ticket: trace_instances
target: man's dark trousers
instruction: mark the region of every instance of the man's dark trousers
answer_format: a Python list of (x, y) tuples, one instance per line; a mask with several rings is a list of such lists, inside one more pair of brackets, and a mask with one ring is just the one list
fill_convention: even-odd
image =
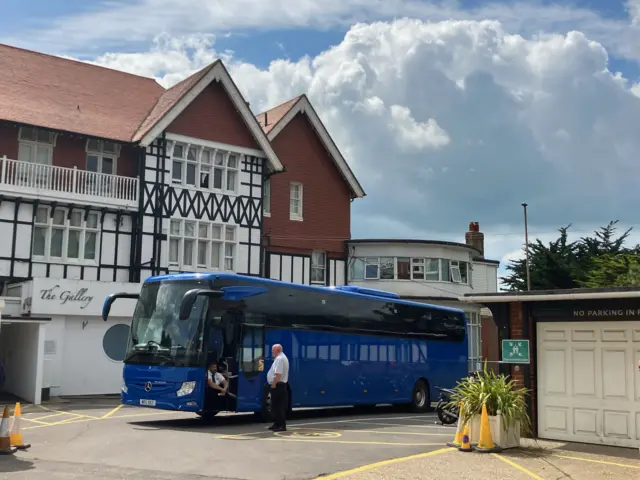
[(274, 427), (281, 428), (286, 428), (286, 414), (288, 405), (288, 397), (286, 385), (284, 382), (278, 382), (271, 392), (271, 402), (272, 412), (274, 419)]

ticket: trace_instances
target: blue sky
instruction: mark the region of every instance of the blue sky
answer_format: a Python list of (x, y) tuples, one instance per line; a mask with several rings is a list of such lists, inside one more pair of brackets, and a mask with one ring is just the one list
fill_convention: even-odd
[(251, 105), (271, 106), (304, 92), (308, 95), (369, 195), (354, 203), (352, 234), (357, 237), (394, 236), (462, 241), (469, 221), (479, 221), (487, 239), (487, 255), (502, 261), (520, 256), (522, 229), (521, 201), (529, 201), (531, 232), (545, 241), (555, 238), (556, 228), (573, 223), (578, 237), (613, 220), (640, 230), (635, 213), (640, 209), (636, 179), (640, 177), (637, 154), (640, 149), (640, 0), (515, 1), (437, 0), (291, 0), (112, 0), (107, 2), (31, 0), (23, 3), (6, 1), (0, 19), (0, 42), (54, 54), (63, 54), (151, 77), (170, 85), (221, 55)]

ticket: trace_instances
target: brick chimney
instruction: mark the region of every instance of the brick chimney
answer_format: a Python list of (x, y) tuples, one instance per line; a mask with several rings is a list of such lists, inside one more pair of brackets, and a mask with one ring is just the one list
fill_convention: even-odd
[(479, 222), (470, 222), (468, 231), (465, 235), (465, 240), (466, 244), (480, 251), (480, 256), (484, 258), (484, 235), (479, 229)]

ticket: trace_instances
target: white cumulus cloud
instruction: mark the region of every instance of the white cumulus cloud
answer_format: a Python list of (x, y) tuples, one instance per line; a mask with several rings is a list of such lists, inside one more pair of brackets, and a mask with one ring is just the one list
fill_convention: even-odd
[[(528, 202), (531, 231), (554, 236), (556, 228), (571, 223), (584, 233), (618, 218), (623, 225), (633, 225), (640, 203), (637, 189), (640, 167), (637, 158), (640, 147), (640, 99), (631, 81), (608, 70), (608, 50), (579, 31), (528, 38), (510, 32), (498, 21), (454, 21), (428, 22), (412, 19), (401, 20), (353, 25), (342, 41), (316, 57), (273, 61), (265, 69), (227, 57), (227, 64), (235, 80), (256, 112), (306, 92), (369, 195), (353, 204), (353, 236), (405, 236), (440, 238), (461, 241), (469, 221), (479, 221), (487, 236), (487, 254), (498, 259), (521, 248), (522, 201)], [(149, 52), (105, 55), (95, 61), (158, 77), (169, 84), (207, 63), (216, 54), (210, 37), (198, 36), (188, 44), (163, 40)]]

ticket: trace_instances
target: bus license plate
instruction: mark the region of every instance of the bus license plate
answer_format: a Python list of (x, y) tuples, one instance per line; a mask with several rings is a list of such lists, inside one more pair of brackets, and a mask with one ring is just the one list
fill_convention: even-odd
[(154, 400), (147, 400), (143, 399), (141, 400), (140, 401), (140, 405), (147, 406), (154, 406), (156, 405), (156, 401)]

